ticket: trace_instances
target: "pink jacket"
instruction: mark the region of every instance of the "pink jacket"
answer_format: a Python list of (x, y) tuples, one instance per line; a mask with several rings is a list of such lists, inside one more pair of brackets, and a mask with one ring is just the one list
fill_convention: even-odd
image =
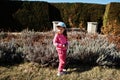
[(55, 45), (57, 50), (59, 49), (62, 50), (66, 50), (68, 48), (62, 46), (64, 45), (68, 46), (68, 42), (66, 37), (62, 34), (56, 34), (53, 40), (54, 47)]

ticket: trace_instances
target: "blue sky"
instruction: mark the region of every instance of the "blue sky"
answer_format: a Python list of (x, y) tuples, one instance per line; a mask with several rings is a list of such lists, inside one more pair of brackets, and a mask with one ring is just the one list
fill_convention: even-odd
[[(103, 4), (107, 4), (111, 2), (120, 2), (120, 0), (30, 0), (31, 1), (44, 1), (56, 3), (61, 2), (67, 2), (72, 3), (73, 2), (77, 2), (90, 3), (94, 3)], [(30, 1), (28, 0), (26, 0), (28, 1)]]

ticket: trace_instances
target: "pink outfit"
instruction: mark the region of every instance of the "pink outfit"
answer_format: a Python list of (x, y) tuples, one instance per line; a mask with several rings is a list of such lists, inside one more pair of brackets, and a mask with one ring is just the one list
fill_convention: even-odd
[(62, 45), (66, 45), (67, 47), (68, 43), (66, 37), (62, 34), (56, 34), (53, 40), (53, 43), (56, 47), (57, 53), (58, 51), (59, 60), (59, 64), (58, 71), (60, 72), (64, 69), (66, 62), (66, 54), (67, 48)]

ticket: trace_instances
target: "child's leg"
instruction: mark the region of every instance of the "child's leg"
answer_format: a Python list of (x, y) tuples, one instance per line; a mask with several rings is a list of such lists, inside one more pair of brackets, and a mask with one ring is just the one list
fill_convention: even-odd
[(59, 73), (60, 71), (61, 73), (64, 68), (66, 63), (66, 50), (58, 50), (59, 61), (59, 65), (58, 69)]

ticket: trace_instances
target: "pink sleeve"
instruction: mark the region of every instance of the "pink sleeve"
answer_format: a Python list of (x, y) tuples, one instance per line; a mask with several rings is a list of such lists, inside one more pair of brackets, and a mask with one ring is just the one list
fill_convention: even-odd
[(57, 47), (62, 47), (63, 45), (58, 42), (58, 34), (56, 34), (53, 40), (53, 45)]
[(68, 46), (69, 45), (68, 40), (66, 44)]

